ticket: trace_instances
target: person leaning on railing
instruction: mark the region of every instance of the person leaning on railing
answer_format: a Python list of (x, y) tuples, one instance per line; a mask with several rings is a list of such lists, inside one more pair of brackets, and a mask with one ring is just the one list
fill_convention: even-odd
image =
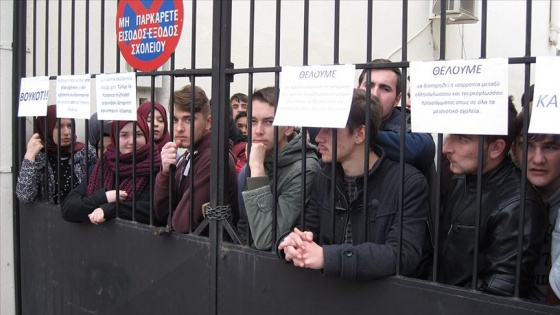
[[(558, 215), (558, 211), (560, 207), (560, 135), (556, 134), (528, 134), (527, 141), (527, 178), (539, 194), (545, 203), (548, 216), (548, 220), (547, 225), (542, 227), (546, 232), (546, 236), (545, 240), (542, 244), (538, 262), (533, 273), (533, 284), (530, 296), (531, 300), (542, 302), (547, 301), (551, 290), (548, 284), (550, 269), (554, 259), (550, 260), (551, 248), (551, 235)], [(523, 132), (524, 110), (522, 110), (516, 118), (516, 129), (518, 133), (512, 144), (512, 152), (517, 164), (521, 167), (523, 163)], [(560, 300), (548, 301), (558, 304)]]
[[(416, 273), (422, 254), (426, 217), (428, 210), (428, 186), (425, 178), (420, 171), (408, 164), (404, 164), (402, 212), (402, 231), (400, 227), (400, 215), (398, 209), (401, 180), (399, 164), (387, 158), (383, 150), (375, 141), (380, 122), (381, 110), (379, 99), (373, 95), (370, 101), (370, 133), (366, 132), (365, 120), (366, 98), (365, 91), (354, 90), (350, 112), (346, 127), (337, 129), (337, 164), (333, 166), (332, 129), (322, 128), (316, 137), (323, 162), (328, 163), (319, 174), (312, 188), (310, 200), (305, 210), (305, 230), (298, 229), (280, 238), (276, 248), (278, 256), (301, 268), (321, 269), (325, 275), (347, 279), (374, 279), (395, 275), (399, 254), (401, 259), (400, 274), (408, 276)], [(369, 152), (368, 173), (364, 176), (364, 152)], [(401, 232), (402, 248), (400, 254), (397, 250), (399, 234)], [(336, 186), (333, 205), (331, 191), (332, 185)], [(364, 191), (364, 179), (367, 180), (368, 191)], [(336, 168), (334, 179), (332, 175), (332, 167)], [(364, 194), (368, 196), (364, 206)]]
[[(276, 222), (276, 236), (283, 234), (295, 226), (301, 215), (301, 203), (303, 190), (302, 177), (306, 173), (305, 181), (305, 201), (309, 199), (310, 188), (320, 167), (316, 152), (316, 147), (308, 142), (306, 152), (302, 152), (302, 143), (308, 140), (300, 134), (295, 133), (294, 126), (278, 126), (278, 138), (275, 138), (275, 128), (273, 124), (275, 112), (275, 87), (266, 87), (255, 92), (252, 97), (252, 142), (248, 165), (250, 172), (250, 176), (246, 178), (247, 165), (242, 169), (239, 176), (240, 204), (240, 219), (238, 223), (238, 230), (245, 242), (249, 239), (249, 230), (253, 240), (251, 245), (261, 250), (270, 250), (273, 245), (273, 223)], [(277, 163), (274, 163), (274, 147), (278, 150)], [(276, 201), (276, 221), (273, 220), (273, 208)], [(274, 167), (276, 167), (277, 183), (273, 184), (274, 176)], [(273, 197), (272, 186), (276, 189), (277, 200)], [(302, 159), (306, 160), (306, 168), (302, 170)], [(247, 231), (247, 222), (249, 227)]]
[[(97, 158), (94, 148), (76, 140), (77, 136), (73, 133), (74, 119), (61, 118), (59, 121), (56, 117), (56, 105), (50, 105), (47, 109), (46, 124), (44, 115), (35, 118), (36, 131), (30, 139), (27, 145), (27, 150), (22, 162), (16, 185), (16, 195), (20, 202), (28, 203), (35, 201), (49, 202), (59, 204), (73, 188), (86, 179), (86, 156), (87, 154), (90, 165), (96, 162)], [(57, 152), (60, 146), (60, 160)], [(58, 195), (60, 185), (60, 196)], [(45, 171), (47, 176), (45, 181)], [(61, 182), (57, 182), (60, 177)]]
[[(539, 255), (547, 228), (546, 208), (534, 187), (527, 182), (525, 200), (521, 195), (521, 173), (511, 160), (508, 154), (512, 141), (516, 134), (515, 123), (516, 110), (510, 98), (508, 116), (508, 135), (484, 135), (484, 142), (482, 180), (480, 214), (479, 223), (480, 234), (478, 253), (474, 252), (477, 211), (479, 207), (477, 200), (477, 173), (479, 161), (479, 135), (450, 134), (445, 140), (442, 150), (450, 162), (450, 169), (455, 175), (450, 182), (443, 203), (443, 213), (439, 237), (437, 281), (442, 283), (470, 288), (474, 287), (481, 291), (497, 295), (510, 296), (514, 295), (516, 280), (519, 280), (519, 297), (529, 298), (532, 284), (533, 271), (539, 259)], [(473, 286), (473, 265), (474, 255), (478, 255), (477, 280)], [(516, 270), (518, 255), (522, 255), (520, 279), (516, 279)], [(524, 225), (520, 230), (521, 202), (525, 202)], [(518, 252), (519, 233), (522, 233), (522, 251)]]
[[(132, 220), (133, 216), (136, 221), (146, 224), (150, 224), (150, 198), (151, 190), (149, 186), (151, 173), (151, 159), (149, 155), (153, 155), (153, 168), (155, 172), (159, 171), (161, 164), (157, 146), (152, 149), (149, 143), (149, 131), (146, 120), (137, 114), (137, 123), (135, 131), (132, 121), (116, 121), (112, 123), (110, 135), (111, 141), (103, 157), (103, 162), (99, 161), (95, 164), (88, 183), (84, 182), (71, 191), (61, 206), (63, 219), (72, 222), (89, 221), (94, 224), (102, 223), (117, 216), (117, 207), (119, 219)], [(154, 217), (154, 225), (165, 225), (165, 220), (158, 220)], [(116, 177), (118, 172), (119, 183), (117, 188)], [(134, 148), (134, 138), (137, 142)], [(117, 206), (117, 198), (119, 202)]]
[[(188, 85), (174, 93), (174, 109), (173, 113), (174, 135), (174, 142), (169, 142), (164, 145), (161, 152), (162, 167), (156, 178), (154, 192), (156, 216), (161, 219), (167, 219), (170, 208), (175, 209), (169, 223), (171, 228), (180, 233), (188, 233), (194, 231), (204, 219), (202, 211), (203, 205), (210, 201), (211, 145), (211, 111), (209, 99), (204, 91), (200, 87)], [(225, 181), (226, 193), (226, 204), (232, 205), (232, 219), (235, 223), (238, 217), (237, 180), (234, 156), (228, 153), (229, 173)], [(177, 158), (177, 153), (179, 148), (187, 149), (184, 154)], [(170, 176), (174, 176), (174, 183), (172, 187), (169, 183)], [(194, 198), (193, 202), (194, 206), (191, 213), (191, 198)], [(191, 134), (191, 124), (194, 124), (194, 134)], [(191, 107), (195, 113), (191, 117)], [(194, 185), (190, 186), (192, 177)], [(194, 93), (194, 103), (191, 101)], [(191, 139), (194, 144), (191, 148)], [(172, 197), (170, 200), (170, 189)]]

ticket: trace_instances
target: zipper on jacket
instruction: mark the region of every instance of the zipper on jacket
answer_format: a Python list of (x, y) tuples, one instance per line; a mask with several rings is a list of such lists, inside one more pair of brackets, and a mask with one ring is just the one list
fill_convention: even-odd
[(451, 224), (449, 229), (447, 235), (450, 235), (452, 231), (453, 230), (457, 231), (457, 232), (462, 229), (463, 230), (474, 230), (475, 228), (475, 226), (468, 225), (456, 223), (452, 224)]
[(348, 223), (350, 218), (349, 214), (349, 210), (346, 211), (346, 216), (345, 223), (342, 235), (342, 239), (340, 244), (345, 244), (346, 242), (346, 238), (348, 226)]
[[(345, 244), (346, 237), (348, 225), (348, 223), (350, 219), (350, 213), (349, 215), (350, 210), (350, 206), (345, 196), (337, 185), (335, 185), (336, 188), (341, 197), (341, 198), (346, 206), (346, 213), (345, 222), (341, 237), (341, 240), (339, 244)], [(333, 231), (333, 235), (334, 233), (336, 231)], [(333, 239), (334, 241), (334, 236)]]
[(475, 228), (475, 226), (468, 225), (457, 223), (456, 222), (454, 226), (456, 231), (459, 231), (460, 229), (467, 230), (474, 230)]

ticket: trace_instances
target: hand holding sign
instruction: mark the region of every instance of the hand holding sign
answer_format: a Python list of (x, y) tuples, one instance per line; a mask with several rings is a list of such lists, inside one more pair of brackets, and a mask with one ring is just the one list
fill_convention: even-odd
[(38, 133), (35, 133), (30, 139), (27, 145), (27, 150), (25, 154), (24, 158), (30, 161), (35, 161), (35, 159), (37, 155), (44, 147), (43, 143)]

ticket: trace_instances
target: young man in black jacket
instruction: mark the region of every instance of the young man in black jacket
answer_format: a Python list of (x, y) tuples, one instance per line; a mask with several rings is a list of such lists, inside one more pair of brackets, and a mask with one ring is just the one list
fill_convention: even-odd
[[(428, 189), (425, 177), (416, 169), (409, 165), (404, 165), (404, 186), (402, 206), (402, 244), (401, 253), (397, 251), (400, 226), (399, 202), (400, 172), (399, 164), (386, 158), (384, 151), (375, 142), (381, 118), (381, 106), (378, 98), (374, 96), (370, 101), (369, 122), (370, 130), (368, 135), (366, 127), (366, 93), (355, 89), (346, 128), (334, 129), (322, 128), (316, 137), (323, 162), (327, 164), (317, 177), (311, 191), (310, 200), (305, 210), (305, 230), (296, 229), (292, 232), (279, 239), (277, 255), (296, 266), (314, 269), (322, 269), (325, 275), (348, 279), (374, 279), (396, 274), (397, 255), (401, 255), (401, 275), (414, 275), (421, 257), (428, 203)], [(336, 157), (333, 155), (333, 132), (337, 132)], [(365, 165), (364, 155), (368, 153), (368, 165)], [(335, 185), (334, 196), (331, 195), (331, 185)]]
[[(542, 244), (538, 263), (535, 267), (533, 274), (533, 286), (530, 298), (534, 301), (544, 302), (545, 301), (560, 305), (560, 300), (555, 299), (549, 286), (549, 273), (556, 257), (560, 254), (558, 250), (555, 256), (553, 251), (551, 252), (552, 233), (558, 216), (558, 210), (560, 207), (560, 134), (533, 134), (529, 133), (527, 137), (527, 153), (526, 151), (527, 166), (526, 170), (527, 178), (535, 188), (545, 203), (547, 209), (548, 217), (547, 227), (543, 227), (546, 231), (546, 237)], [(523, 123), (525, 114), (522, 110), (516, 119), (516, 128), (518, 134), (512, 145), (512, 151), (520, 169), (523, 165), (523, 144), (524, 138)], [(560, 248), (560, 243), (552, 244), (552, 248)]]
[[(515, 292), (517, 255), (522, 255), (521, 262), (520, 297), (528, 299), (532, 281), (531, 276), (538, 259), (540, 248), (544, 238), (547, 224), (544, 205), (534, 188), (528, 182), (526, 186), (524, 226), (520, 231), (519, 226), (522, 198), (520, 190), (521, 184), (521, 174), (507, 155), (515, 133), (515, 108), (510, 101), (508, 123), (508, 136), (485, 136), (483, 147), (480, 222), (476, 289), (497, 295), (510, 296)], [(442, 148), (450, 162), (450, 169), (455, 175), (451, 180), (444, 199), (443, 214), (440, 225), (437, 280), (442, 283), (472, 288), (474, 251), (476, 224), (476, 215), (478, 210), (477, 195), (477, 170), (480, 162), (478, 157), (479, 135), (451, 134), (446, 139)], [(522, 251), (518, 253), (518, 243), (519, 233), (523, 233)]]

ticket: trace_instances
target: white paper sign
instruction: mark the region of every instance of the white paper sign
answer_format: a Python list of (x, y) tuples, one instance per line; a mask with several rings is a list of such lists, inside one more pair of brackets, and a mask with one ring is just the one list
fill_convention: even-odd
[(494, 59), (461, 60), (424, 62), (411, 62), (410, 69), (411, 77), (410, 81), (412, 126), (412, 132), (493, 135), (502, 135), (507, 134), (508, 100), (508, 64), (506, 58)]
[(136, 121), (136, 74), (132, 72), (131, 73), (105, 74), (96, 75), (96, 95), (98, 120), (113, 120)]
[(536, 72), (535, 85), (530, 122), (528, 131), (529, 133), (550, 134), (560, 134), (560, 127), (559, 123), (560, 115), (559, 102), (558, 98), (560, 95), (560, 83), (557, 77), (560, 70), (560, 57), (552, 56), (544, 56), (536, 58)]
[(73, 75), (69, 76), (57, 76), (56, 89), (57, 117), (62, 118), (68, 118), (89, 119), (91, 115), (90, 111), (91, 83), (91, 79), (90, 75)]
[(46, 116), (48, 103), (49, 89), (49, 77), (45, 76), (40, 77), (36, 77), (22, 78), (21, 81), (18, 110), (18, 117), (31, 116)]
[(283, 67), (280, 80), (280, 92), (277, 110), (275, 114), (274, 125), (279, 126), (294, 126), (336, 128), (344, 128), (348, 118), (354, 86), (355, 65), (332, 65), (325, 66)]

